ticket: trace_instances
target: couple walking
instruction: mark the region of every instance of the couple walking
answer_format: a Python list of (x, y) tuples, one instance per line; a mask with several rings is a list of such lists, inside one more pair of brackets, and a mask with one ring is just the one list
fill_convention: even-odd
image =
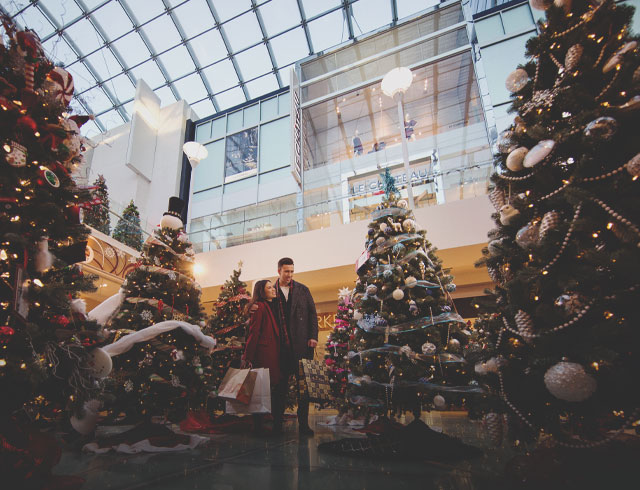
[[(249, 331), (242, 360), (242, 367), (269, 368), (272, 402), (273, 434), (281, 433), (289, 378), (292, 373), (299, 377), (298, 363), (301, 358), (312, 359), (318, 336), (318, 326), (315, 305), (309, 290), (306, 286), (293, 280), (294, 264), (291, 258), (286, 257), (278, 260), (278, 278), (273, 284), (267, 280), (257, 281), (254, 287), (252, 299), (247, 308), (252, 313), (249, 323)], [(298, 392), (298, 409), (297, 413), (300, 435), (313, 436), (313, 431), (308, 424), (309, 399)], [(256, 416), (256, 431), (262, 432), (262, 416)]]

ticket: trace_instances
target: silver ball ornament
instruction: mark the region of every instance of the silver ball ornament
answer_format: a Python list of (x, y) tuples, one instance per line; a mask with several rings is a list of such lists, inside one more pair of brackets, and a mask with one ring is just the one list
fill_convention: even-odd
[(412, 288), (416, 286), (418, 281), (417, 280), (415, 277), (411, 276), (410, 276), (405, 279), (405, 285), (410, 288)]
[(378, 288), (375, 284), (371, 284), (366, 287), (366, 294), (372, 296), (373, 296), (377, 293), (378, 289)]
[(428, 355), (433, 355), (435, 354), (437, 349), (436, 345), (430, 342), (426, 342), (422, 345), (421, 349), (423, 354)]
[(509, 170), (516, 172), (523, 170), (524, 166), (523, 163), (525, 158), (529, 151), (526, 147), (519, 147), (510, 152), (506, 160), (506, 165)]
[(398, 301), (402, 300), (404, 297), (404, 293), (401, 288), (397, 288), (393, 291), (392, 295), (393, 299), (397, 300)]
[(605, 117), (600, 117), (588, 123), (584, 131), (585, 135), (599, 139), (608, 140), (614, 135), (618, 127), (617, 121), (613, 117), (603, 116)]
[(589, 398), (595, 391), (597, 387), (597, 383), (595, 379), (585, 371), (582, 365), (572, 362), (562, 361), (549, 368), (544, 376), (544, 381), (545, 385), (551, 394), (559, 399), (570, 402), (580, 402)]
[(436, 395), (433, 400), (434, 406), (439, 409), (443, 409), (446, 405), (446, 401), (444, 397), (441, 395)]
[(516, 93), (523, 89), (526, 85), (529, 79), (527, 72), (523, 69), (519, 68), (510, 73), (505, 81), (505, 85), (507, 89), (512, 93)]

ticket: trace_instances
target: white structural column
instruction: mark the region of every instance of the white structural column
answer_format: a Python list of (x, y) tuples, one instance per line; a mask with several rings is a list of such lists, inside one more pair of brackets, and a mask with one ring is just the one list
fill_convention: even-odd
[(381, 84), (382, 91), (397, 102), (399, 122), (399, 128), (401, 133), (403, 158), (404, 168), (407, 180), (407, 199), (410, 210), (414, 208), (414, 203), (409, 162), (409, 157), (405, 126), (404, 127), (405, 119), (403, 105), (403, 98), (404, 94), (411, 84), (413, 76), (410, 70), (405, 67), (391, 69), (384, 77)]

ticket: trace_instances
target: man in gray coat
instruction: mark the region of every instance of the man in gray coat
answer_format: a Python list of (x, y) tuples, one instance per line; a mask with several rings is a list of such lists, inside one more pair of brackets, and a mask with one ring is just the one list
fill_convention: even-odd
[[(313, 359), (314, 350), (318, 342), (318, 328), (317, 315), (314, 301), (308, 288), (299, 282), (293, 281), (294, 266), (292, 258), (285, 257), (278, 261), (278, 278), (276, 285), (277, 298), (280, 307), (281, 317), (288, 330), (294, 361), (296, 366), (302, 358)], [(308, 397), (298, 396), (298, 412), (299, 434), (309, 436), (315, 434), (308, 424), (309, 402)], [(294, 373), (299, 376), (297, 367)]]

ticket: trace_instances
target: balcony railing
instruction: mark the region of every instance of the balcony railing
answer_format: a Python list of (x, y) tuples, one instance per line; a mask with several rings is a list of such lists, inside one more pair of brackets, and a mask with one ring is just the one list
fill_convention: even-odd
[[(304, 194), (306, 205), (296, 206), (296, 195), (285, 196), (268, 202), (198, 218), (191, 221), (189, 237), (197, 253), (220, 249), (343, 224), (351, 222), (370, 219), (371, 213), (381, 201), (383, 192), (379, 190), (356, 192), (320, 200), (318, 196), (323, 194), (322, 190), (315, 189)], [(416, 208), (444, 204), (454, 201), (487, 195), (490, 175), (494, 170), (493, 162), (489, 161), (473, 165), (422, 175), (412, 183)], [(406, 186), (400, 186), (401, 195), (406, 198)]]

